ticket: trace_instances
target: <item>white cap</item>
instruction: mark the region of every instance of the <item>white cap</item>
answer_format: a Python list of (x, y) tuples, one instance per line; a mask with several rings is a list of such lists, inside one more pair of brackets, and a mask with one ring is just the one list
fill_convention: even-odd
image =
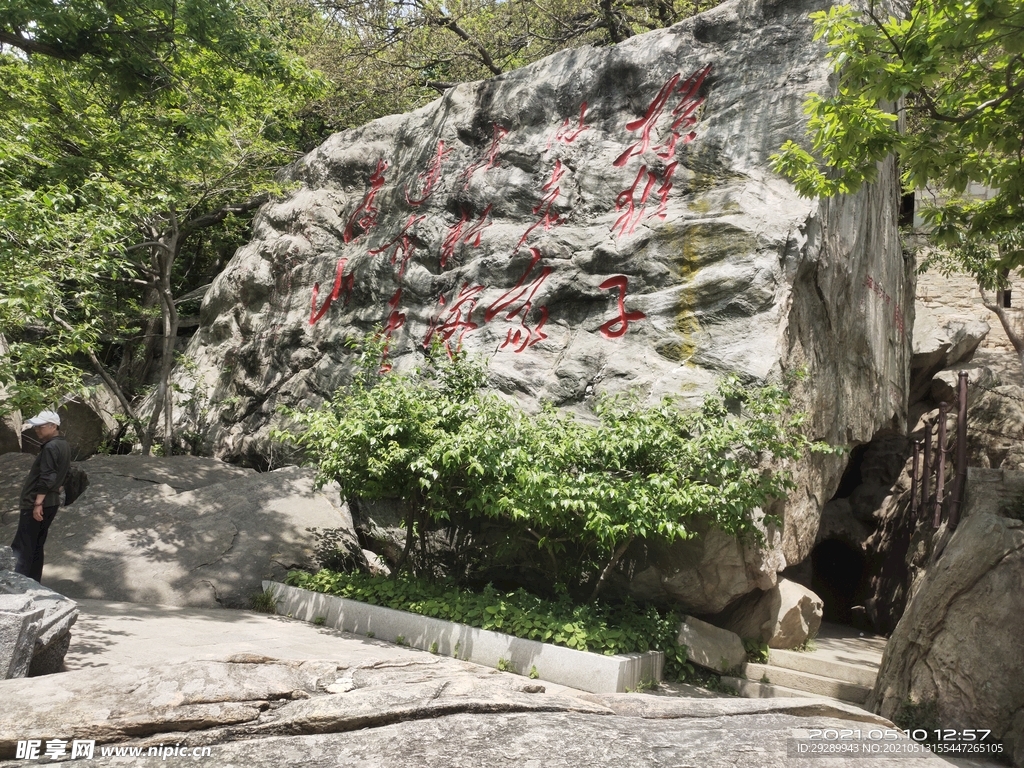
[(46, 424), (60, 425), (60, 418), (56, 412), (51, 410), (44, 410), (35, 416), (23, 422), (23, 429), (28, 428), (32, 428)]

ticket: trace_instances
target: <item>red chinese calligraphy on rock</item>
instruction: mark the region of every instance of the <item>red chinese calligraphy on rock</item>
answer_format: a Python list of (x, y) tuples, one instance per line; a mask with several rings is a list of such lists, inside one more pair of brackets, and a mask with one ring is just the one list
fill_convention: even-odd
[(653, 173), (648, 173), (648, 169), (645, 164), (640, 169), (631, 186), (618, 194), (616, 198), (615, 209), (623, 212), (616, 220), (612, 228), (613, 232), (617, 232), (617, 237), (633, 233), (643, 216), (647, 201), (657, 180)]
[[(673, 186), (672, 178), (679, 163), (673, 162), (664, 168), (660, 174), (651, 170), (645, 165), (641, 167), (631, 186), (619, 193), (616, 198), (615, 209), (622, 212), (611, 227), (617, 238), (633, 233), (644, 217), (653, 191), (658, 200), (658, 207), (651, 215), (662, 219), (666, 218), (668, 198)], [(660, 185), (655, 192), (655, 187), (660, 181)]]
[(390, 312), (387, 321), (383, 329), (384, 340), (384, 345), (381, 353), (382, 359), (382, 364), (379, 370), (380, 373), (385, 373), (392, 370), (392, 364), (386, 361), (390, 351), (391, 338), (394, 332), (404, 326), (406, 319), (406, 314), (401, 312), (397, 309), (401, 301), (402, 289), (399, 287), (388, 302)]
[[(711, 64), (701, 70), (692, 74), (677, 90), (682, 95), (672, 113), (673, 119), (671, 130), (674, 136), (678, 136), (682, 131), (696, 124), (697, 120), (694, 114), (698, 107), (704, 102), (704, 98), (699, 96), (699, 91), (711, 69)], [(684, 143), (691, 141), (696, 136), (692, 132), (683, 137)]]
[(607, 339), (622, 337), (628, 330), (630, 322), (635, 322), (643, 319), (647, 316), (640, 311), (627, 312), (625, 308), (625, 300), (628, 284), (628, 277), (620, 275), (605, 280), (599, 287), (603, 290), (617, 289), (619, 293), (617, 300), (618, 316), (602, 325), (599, 330)]
[(674, 162), (665, 167), (660, 178), (661, 184), (656, 193), (659, 199), (659, 203), (658, 207), (653, 215), (663, 220), (666, 218), (668, 198), (674, 183), (672, 179), (679, 162)]
[(345, 294), (345, 303), (347, 304), (354, 286), (354, 275), (344, 276), (344, 269), (346, 265), (346, 258), (340, 258), (337, 264), (335, 277), (331, 293), (326, 298), (322, 307), (318, 311), (316, 306), (319, 294), (320, 282), (315, 282), (312, 291), (312, 304), (309, 324), (313, 325), (323, 317), (332, 303), (343, 293)]
[(384, 328), (384, 333), (385, 337), (390, 338), (394, 331), (398, 330), (405, 324), (406, 318), (406, 314), (398, 311), (398, 307), (401, 301), (402, 289), (399, 287), (388, 302), (388, 306), (391, 310), (389, 314), (388, 320)]
[(508, 134), (508, 130), (499, 125), (494, 124), (491, 142), (487, 150), (480, 159), (468, 166), (463, 173), (464, 184), (462, 189), (468, 189), (473, 175), (479, 170), (488, 170), (494, 167), (497, 163), (497, 156), (500, 146), (501, 140)]
[(584, 100), (580, 108), (580, 112), (577, 125), (573, 125), (568, 117), (562, 124), (549, 138), (546, 146), (546, 150), (551, 148), (552, 144), (557, 143), (570, 145), (576, 141), (585, 131), (589, 130), (589, 126), (585, 126), (585, 116), (588, 105)]
[(482, 231), (491, 224), (489, 220), (493, 205), (488, 205), (482, 212), (476, 222), (467, 228), (465, 224), (469, 223), (471, 217), (468, 211), (463, 209), (459, 220), (450, 227), (440, 249), (440, 264), (443, 269), (446, 265), (448, 260), (453, 256), (456, 248), (460, 243), (476, 247), (480, 245)]
[(888, 305), (893, 306), (893, 314), (892, 321), (901, 335), (906, 334), (905, 325), (905, 319), (901, 307), (885, 290), (879, 282), (870, 275), (866, 275), (864, 286), (874, 293)]
[(651, 144), (651, 133), (664, 111), (667, 103), (680, 78), (678, 73), (667, 82), (663, 86), (647, 108), (643, 117), (637, 120), (627, 123), (625, 127), (627, 131), (632, 132), (640, 131), (641, 135), (640, 139), (625, 150), (612, 164), (617, 167), (623, 167), (631, 157), (637, 156), (648, 150)]
[(390, 166), (381, 158), (377, 164), (376, 168), (369, 178), (369, 187), (362, 201), (349, 218), (342, 235), (343, 243), (349, 243), (357, 237), (367, 232), (376, 225), (379, 211), (375, 204), (376, 196), (385, 183), (384, 171)]
[(419, 174), (417, 178), (420, 185), (420, 192), (415, 198), (411, 197), (408, 187), (404, 192), (405, 198), (408, 204), (417, 207), (427, 200), (433, 192), (435, 186), (440, 178), (443, 163), (452, 152), (451, 148), (446, 148), (443, 140), (439, 140), (436, 151), (427, 170), (423, 173)]
[[(671, 158), (679, 141), (687, 144), (695, 138), (695, 133), (682, 135), (682, 131), (696, 123), (695, 112), (705, 99), (699, 96), (699, 91), (711, 69), (709, 65), (691, 75), (680, 84), (681, 74), (677, 73), (664, 84), (650, 104), (641, 118), (627, 123), (625, 127), (628, 132), (640, 132), (640, 138), (628, 147), (612, 164), (617, 167), (624, 167), (630, 158), (638, 156), (651, 149), (662, 159)], [(652, 147), (652, 133), (669, 105), (675, 98), (676, 102), (671, 111), (672, 122), (669, 128), (670, 133), (664, 142)]]
[(402, 229), (396, 237), (384, 244), (367, 252), (371, 255), (378, 255), (386, 252), (390, 249), (394, 249), (390, 258), (390, 264), (399, 266), (396, 272), (396, 279), (401, 281), (416, 246), (412, 239), (411, 231), (414, 226), (424, 219), (425, 215), (416, 216), (410, 215)]
[(561, 191), (558, 185), (565, 173), (566, 169), (562, 164), (560, 160), (556, 160), (551, 176), (547, 182), (541, 187), (541, 191), (544, 195), (539, 203), (534, 206), (532, 210), (535, 215), (539, 214), (540, 218), (528, 227), (513, 250), (514, 255), (525, 243), (532, 232), (541, 227), (546, 231), (563, 223), (561, 216), (552, 210), (554, 205), (560, 195)]
[(454, 351), (450, 343), (452, 337), (457, 335), (455, 350), (461, 347), (463, 337), (469, 331), (477, 329), (478, 325), (470, 319), (479, 299), (479, 294), (486, 288), (481, 285), (472, 286), (466, 282), (449, 306), (442, 295), (439, 299), (439, 304), (442, 308), (428, 329), (423, 341), (423, 348), (429, 348), (434, 336), (439, 336), (449, 354)]
[(552, 272), (552, 268), (544, 266), (531, 282), (526, 282), (541, 260), (541, 253), (537, 248), (531, 248), (531, 262), (513, 288), (506, 292), (488, 307), (483, 316), (486, 324), (508, 308), (507, 320), (519, 319), (519, 327), (508, 330), (506, 337), (500, 348), (515, 346), (515, 353), (520, 353), (548, 337), (542, 330), (549, 316), (547, 307), (539, 307), (539, 321), (532, 329), (527, 323), (527, 318), (533, 306), (534, 296)]

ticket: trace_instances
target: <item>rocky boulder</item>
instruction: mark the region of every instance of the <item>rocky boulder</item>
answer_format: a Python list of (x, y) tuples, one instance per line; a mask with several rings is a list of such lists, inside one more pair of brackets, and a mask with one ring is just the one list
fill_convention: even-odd
[[(570, 690), (550, 690), (538, 681), (425, 654), (419, 659), (352, 664), (344, 660), (288, 661), (246, 654), (219, 661), (193, 661), (159, 667), (107, 667), (69, 672), (56, 681), (51, 678), (0, 681), (6, 716), (0, 722), (0, 760), (14, 757), (19, 739), (95, 740), (94, 757), (105, 765), (165, 766), (167, 757), (193, 759), (204, 754), (216, 766), (406, 766), (503, 767), (544, 765), (554, 767), (638, 764), (654, 768), (707, 763), (709, 753), (715, 766), (788, 765), (792, 760), (791, 736), (805, 728), (891, 728), (892, 724), (859, 708), (833, 701), (804, 699), (675, 698), (642, 694), (584, 694)], [(138, 756), (103, 757), (104, 748), (139, 749)], [(907, 764), (922, 768), (946, 765), (940, 758), (924, 758)], [(857, 760), (865, 768), (889, 765), (887, 758)], [(171, 746), (184, 752), (163, 754), (160, 750)]]
[[(22, 423), (20, 412), (15, 411), (0, 416), (0, 454), (12, 452), (20, 452), (21, 448), (21, 433)], [(3, 396), (3, 392), (0, 388), (0, 400)]]
[(725, 674), (738, 667), (746, 661), (746, 652), (741, 638), (735, 633), (692, 617), (686, 617), (681, 624), (677, 639), (680, 644), (686, 646), (688, 660), (703, 667)]
[[(82, 464), (92, 483), (79, 500), (60, 511), (49, 533), (43, 579), (48, 585), (72, 597), (206, 607), (245, 605), (250, 595), (261, 590), (262, 579), (282, 580), (290, 568), (311, 566), (316, 542), (310, 528), (342, 529), (354, 537), (352, 520), (334, 485), (316, 491), (312, 470), (290, 467), (262, 474), (224, 464), (217, 460), (186, 457), (97, 456)], [(13, 499), (4, 499), (2, 508), (15, 510), (3, 514), (0, 535), (12, 538), (17, 524), (17, 490)], [(24, 463), (32, 457), (16, 457)]]
[[(797, 405), (810, 413), (808, 433), (839, 445), (868, 441), (884, 423), (898, 429), (906, 419), (913, 285), (912, 265), (902, 257), (896, 223), (899, 188), (895, 165), (883, 164), (878, 182), (855, 195), (822, 203), (802, 198), (770, 169), (769, 157), (787, 138), (803, 139), (803, 102), (810, 92), (829, 92), (832, 67), (813, 38), (808, 12), (828, 4), (733, 0), (671, 28), (637, 36), (611, 48), (568, 50), (489, 81), (459, 85), (430, 105), (333, 136), (288, 171), (298, 189), (260, 210), (252, 242), (239, 250), (205, 295), (199, 330), (186, 352), (196, 366), (175, 376), (186, 397), (211, 403), (208, 420), (193, 424), (185, 408), (176, 410), (176, 422), (204, 435), (211, 454), (257, 460), (268, 455), (277, 405), (312, 406), (350, 379), (354, 356), (349, 342), (381, 326), (388, 342), (386, 367), (410, 368), (433, 341), (487, 358), (491, 385), (533, 407), (540, 399), (584, 411), (594, 394), (635, 390), (653, 399), (668, 393), (691, 405), (728, 372), (755, 383), (803, 367), (810, 374), (796, 389)], [(776, 512), (785, 523), (760, 563), (742, 552), (726, 566), (740, 575), (692, 572), (673, 560), (647, 575), (670, 595), (680, 593), (674, 583), (736, 583), (722, 596), (683, 595), (694, 610), (719, 608), (754, 587), (770, 588), (780, 567), (803, 560), (813, 548), (820, 509), (833, 493), (843, 465), (838, 456), (815, 456), (794, 468), (800, 489)]]
[(817, 635), (821, 623), (823, 607), (822, 600), (808, 588), (787, 579), (780, 579), (776, 586), (765, 592), (755, 592), (745, 596), (715, 622), (745, 639), (755, 639), (767, 644), (772, 648), (786, 649), (798, 647)]
[[(938, 532), (933, 558), (887, 645), (876, 684), (867, 706), (889, 718), (905, 716), (914, 709), (934, 712), (936, 727), (990, 729), (994, 739), (1003, 740), (1017, 765), (1024, 763), (1024, 670), (1021, 664), (1021, 639), (1024, 635), (1024, 613), (1020, 609), (1020, 596), (1024, 591), (1024, 521), (992, 513), (1011, 500), (988, 483), (977, 483), (977, 473), (972, 471), (964, 518), (951, 536), (944, 527)], [(1014, 479), (1016, 488), (1024, 487), (1024, 475)]]
[(15, 562), (12, 550), (8, 547), (0, 547), (0, 674), (10, 678), (54, 673), (62, 670), (64, 658), (70, 645), (71, 629), (79, 616), (76, 603), (24, 576), (13, 572)]
[(650, 601), (673, 601), (681, 604), (694, 613), (709, 614), (720, 612), (732, 601), (756, 588), (769, 589), (776, 583), (776, 573), (785, 567), (780, 533), (772, 527), (760, 526), (766, 542), (764, 547), (746, 544), (711, 527), (705, 526), (697, 528), (698, 535), (692, 539), (667, 545), (651, 541), (637, 558), (637, 572), (628, 585), (629, 592), (638, 599)]
[(116, 417), (124, 412), (116, 398), (103, 382), (97, 379), (92, 381), (86, 394), (70, 398), (59, 407), (58, 412), (61, 419), (61, 431), (72, 447), (72, 458), (76, 460), (85, 459), (93, 455), (106, 443), (118, 434), (120, 427)]
[(971, 315), (954, 315), (921, 307), (915, 320), (911, 374), (910, 402), (916, 402), (928, 394), (932, 379), (939, 371), (970, 360), (991, 329), (989, 324)]
[[(0, 414), (0, 454), (11, 452), (21, 451), (21, 435), (22, 419), (19, 411), (13, 411)], [(5, 337), (0, 333), (0, 359), (8, 353), (8, 347)], [(0, 384), (0, 403), (6, 399), (6, 389)]]

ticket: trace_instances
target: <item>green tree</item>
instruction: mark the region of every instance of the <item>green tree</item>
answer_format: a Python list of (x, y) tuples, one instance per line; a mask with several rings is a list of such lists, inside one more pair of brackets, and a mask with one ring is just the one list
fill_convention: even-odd
[(442, 3), (430, 0), (276, 0), (282, 4), (279, 14), (292, 18), (288, 25), (305, 30), (297, 49), (332, 81), (332, 91), (317, 109), (323, 124), (335, 129), (354, 126), (385, 114), (403, 112), (421, 105), (458, 83), (489, 78), (512, 70), (568, 47), (615, 44), (639, 33), (671, 25), (717, 4), (717, 0), (553, 0), (541, 4), (533, 0), (460, 0)]
[[(834, 94), (813, 94), (805, 105), (809, 116), (810, 151), (790, 140), (774, 158), (775, 168), (791, 179), (803, 196), (830, 196), (852, 192), (875, 179), (879, 161), (894, 153), (898, 156), (905, 191), (930, 189), (932, 202), (922, 212), (943, 252), (925, 264), (947, 269), (963, 269), (976, 277), (982, 290), (1003, 290), (1010, 272), (1024, 267), (1024, 6), (1017, 0), (913, 0), (894, 15), (885, 15), (882, 5), (872, 2), (864, 12), (843, 5), (812, 14), (818, 38), (824, 41), (839, 78)], [(1008, 325), (1000, 297), (987, 305), (999, 316), (1024, 364), (1024, 338)], [(988, 200), (978, 200), (965, 194), (971, 184), (982, 184), (995, 192)]]
[(101, 75), (107, 86), (130, 92), (159, 89), (171, 85), (176, 78), (175, 59), (178, 46), (184, 42), (216, 54), (251, 69), (261, 55), (266, 57), (263, 63), (272, 67), (275, 56), (273, 47), (251, 35), (252, 10), (231, 0), (66, 0), (56, 3), (45, 0), (0, 0), (0, 44), (33, 56), (43, 56), (84, 65), (89, 73)]
[[(165, 450), (172, 448), (172, 394), (168, 388), (179, 321), (175, 298), (187, 268), (179, 260), (206, 230), (254, 209), (279, 189), (273, 174), (296, 155), (299, 112), (320, 89), (320, 80), (297, 59), (275, 50), (266, 33), (271, 23), (254, 14), (205, 18), (204, 24), (224, 21), (224, 29), (203, 27), (210, 40), (232, 39), (229, 57), (222, 46), (197, 41), (186, 18), (163, 19), (172, 29), (160, 31), (154, 56), (164, 77), (157, 85), (147, 76), (127, 83), (121, 61), (113, 49), (87, 50), (61, 56), (23, 44), (20, 52), (0, 51), (0, 187), (5, 195), (0, 217), (0, 274), (4, 285), (0, 331), (11, 343), (1, 371), (18, 404), (52, 402), (82, 381), (72, 373), (76, 358), (87, 357), (129, 413), (147, 453), (162, 414)], [(100, 358), (102, 350), (125, 340), (131, 323), (147, 303), (160, 318), (161, 368), (148, 422), (143, 424), (116, 378)], [(54, 47), (63, 38), (40, 35), (32, 39)]]
[(405, 564), (419, 534), (419, 567), (429, 574), (437, 572), (425, 538), (428, 531), (444, 530), (454, 546), (451, 574), (484, 579), (498, 566), (521, 570), (540, 551), (542, 576), (533, 582), (598, 595), (634, 540), (687, 540), (703, 524), (755, 541), (759, 536), (755, 511), (784, 496), (792, 486), (786, 464), (813, 448), (801, 431), (801, 417), (790, 412), (786, 391), (777, 386), (747, 387), (728, 379), (693, 412), (684, 413), (670, 399), (648, 406), (629, 398), (601, 401), (589, 423), (548, 406), (535, 416), (496, 395), (482, 391), (483, 370), (460, 354), (451, 359), (435, 348), (427, 367), (412, 374), (380, 373), (380, 341), (368, 341), (356, 380), (319, 409), (289, 413), (296, 431), (275, 433), (278, 439), (299, 446), (317, 467), (320, 482), (337, 481), (344, 497), (359, 499), (401, 498), (407, 506)]

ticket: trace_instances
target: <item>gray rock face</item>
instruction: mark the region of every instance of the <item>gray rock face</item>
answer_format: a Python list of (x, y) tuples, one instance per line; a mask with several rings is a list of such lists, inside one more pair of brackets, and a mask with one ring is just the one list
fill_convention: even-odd
[[(346, 343), (382, 325), (388, 338), (388, 366), (411, 368), (432, 340), (487, 358), (491, 385), (533, 407), (539, 399), (583, 409), (594, 394), (636, 390), (653, 399), (669, 393), (692, 405), (726, 373), (757, 381), (805, 367), (809, 375), (795, 390), (798, 406), (810, 413), (808, 434), (838, 444), (868, 441), (884, 423), (898, 428), (905, 422), (914, 275), (901, 255), (895, 215), (899, 192), (894, 165), (883, 166), (878, 183), (855, 196), (823, 203), (804, 199), (769, 169), (769, 157), (786, 139), (803, 137), (803, 101), (811, 91), (828, 92), (830, 68), (813, 36), (807, 12), (827, 4), (732, 0), (694, 19), (605, 48), (566, 51), (489, 81), (460, 85), (429, 106), (335, 135), (290, 170), (300, 189), (260, 210), (251, 244), (241, 248), (204, 297), (199, 331), (187, 351), (198, 371), (175, 379), (189, 397), (211, 403), (208, 423), (190, 424), (217, 457), (265, 457), (277, 405), (312, 406), (350, 378), (354, 353)], [(777, 571), (806, 558), (814, 544), (820, 510), (838, 485), (843, 459), (817, 455), (794, 468), (800, 490), (775, 511), (785, 523), (763, 555), (743, 552), (733, 543), (709, 542), (709, 551), (738, 550), (723, 567), (695, 572), (684, 558), (655, 563), (637, 594), (660, 590), (696, 612), (719, 610), (740, 594), (774, 585)]]
[[(21, 450), (21, 435), (22, 419), (19, 411), (14, 411), (0, 416), (0, 454), (11, 452), (17, 452)], [(0, 357), (7, 356), (8, 346), (5, 337), (0, 333)], [(6, 389), (0, 385), (0, 400), (5, 399), (7, 394)]]
[(910, 402), (916, 402), (928, 393), (932, 377), (941, 370), (970, 360), (991, 329), (988, 323), (970, 315), (950, 316), (946, 313), (924, 310), (919, 313), (915, 323), (911, 372)]
[(687, 658), (696, 664), (721, 673), (725, 673), (746, 662), (746, 653), (740, 636), (730, 631), (692, 617), (686, 617), (681, 624), (677, 640), (687, 647)]
[(821, 624), (823, 605), (822, 600), (808, 588), (787, 579), (780, 579), (776, 586), (764, 593), (751, 593), (729, 610), (727, 615), (717, 623), (745, 639), (756, 639), (768, 644), (772, 648), (786, 649), (798, 647), (810, 638), (816, 637)]
[(33, 603), (30, 598), (18, 595), (0, 594), (0, 671), (1, 679), (24, 677), (28, 672), (36, 639), (40, 632), (44, 611)]
[[(0, 454), (11, 452), (19, 452), (21, 449), (21, 431), (22, 421), (19, 412), (14, 412), (0, 417)], [(0, 396), (2, 396), (2, 390), (0, 390)]]
[(170, 486), (175, 492), (193, 490), (228, 481), (257, 475), (255, 470), (231, 465), (221, 461), (193, 456), (147, 457), (135, 455), (114, 456), (110, 455), (97, 455), (81, 466), (89, 475), (91, 483), (88, 493), (94, 494), (115, 492), (102, 490), (104, 483), (126, 483), (132, 490), (161, 483)]
[(1024, 591), (1024, 521), (986, 513), (976, 491), (967, 500), (967, 516), (928, 569), (886, 647), (877, 682), (866, 706), (887, 717), (895, 717), (907, 701), (919, 706), (935, 706), (939, 727), (992, 729), (992, 738), (1003, 740), (1018, 766), (1024, 762), (1024, 737), (1019, 713), (1024, 712), (1024, 669), (1020, 662), (1024, 622), (1024, 613), (1020, 609), (1020, 596)]
[[(347, 507), (341, 503), (336, 485), (315, 491), (312, 471), (292, 467), (261, 474), (227, 465), (217, 460), (186, 457), (97, 456), (82, 464), (92, 481), (86, 493), (71, 506), (61, 510), (54, 521), (46, 547), (47, 561), (42, 578), (48, 585), (72, 597), (92, 597), (133, 602), (209, 607), (245, 605), (250, 594), (261, 590), (262, 579), (282, 580), (290, 568), (312, 564), (314, 540), (307, 528), (336, 528), (355, 533)], [(17, 523), (17, 514), (4, 514), (0, 535), (12, 539)], [(17, 501), (3, 500), (3, 509)]]
[(71, 629), (77, 620), (79, 612), (75, 602), (39, 584), (34, 580), (8, 570), (0, 570), (0, 673), (6, 668), (6, 676), (10, 678), (28, 675), (46, 675), (62, 670), (64, 658), (70, 645)]
[(75, 397), (62, 404), (58, 410), (61, 421), (61, 431), (72, 447), (72, 460), (85, 459), (93, 455), (106, 442), (115, 436), (119, 430), (119, 425), (116, 417), (124, 412), (114, 395), (98, 377), (90, 382), (90, 391), (85, 395)]
[(747, 545), (715, 529), (704, 526), (697, 537), (668, 545), (653, 542), (648, 545), (647, 557), (639, 562), (637, 572), (629, 585), (629, 592), (637, 598), (656, 601), (673, 600), (680, 602), (695, 613), (709, 614), (721, 611), (732, 601), (756, 588), (769, 589), (776, 583), (776, 575), (786, 564), (781, 545), (781, 534), (773, 528), (760, 527), (767, 541), (764, 548)]
[[(208, 760), (224, 768), (293, 765), (326, 766), (584, 766), (632, 764), (656, 767), (698, 764), (711, 766), (812, 765), (819, 761), (789, 757), (787, 741), (808, 728), (891, 728), (891, 723), (851, 705), (815, 700), (680, 699), (641, 694), (596, 695), (548, 692), (533, 681), (448, 659), (350, 664), (338, 660), (289, 662), (245, 654), (225, 661), (196, 661), (166, 666), (86, 669), (51, 679), (0, 681), (0, 693), (10, 705), (0, 726), (0, 759), (12, 757), (18, 738), (52, 737), (55, 722), (60, 724), (60, 739), (97, 739), (97, 760), (104, 745), (141, 747), (142, 757), (107, 758), (103, 764), (164, 765), (159, 746), (209, 747)], [(906, 758), (908, 768), (943, 766), (942, 760)], [(865, 768), (887, 765), (887, 760), (858, 759)]]

